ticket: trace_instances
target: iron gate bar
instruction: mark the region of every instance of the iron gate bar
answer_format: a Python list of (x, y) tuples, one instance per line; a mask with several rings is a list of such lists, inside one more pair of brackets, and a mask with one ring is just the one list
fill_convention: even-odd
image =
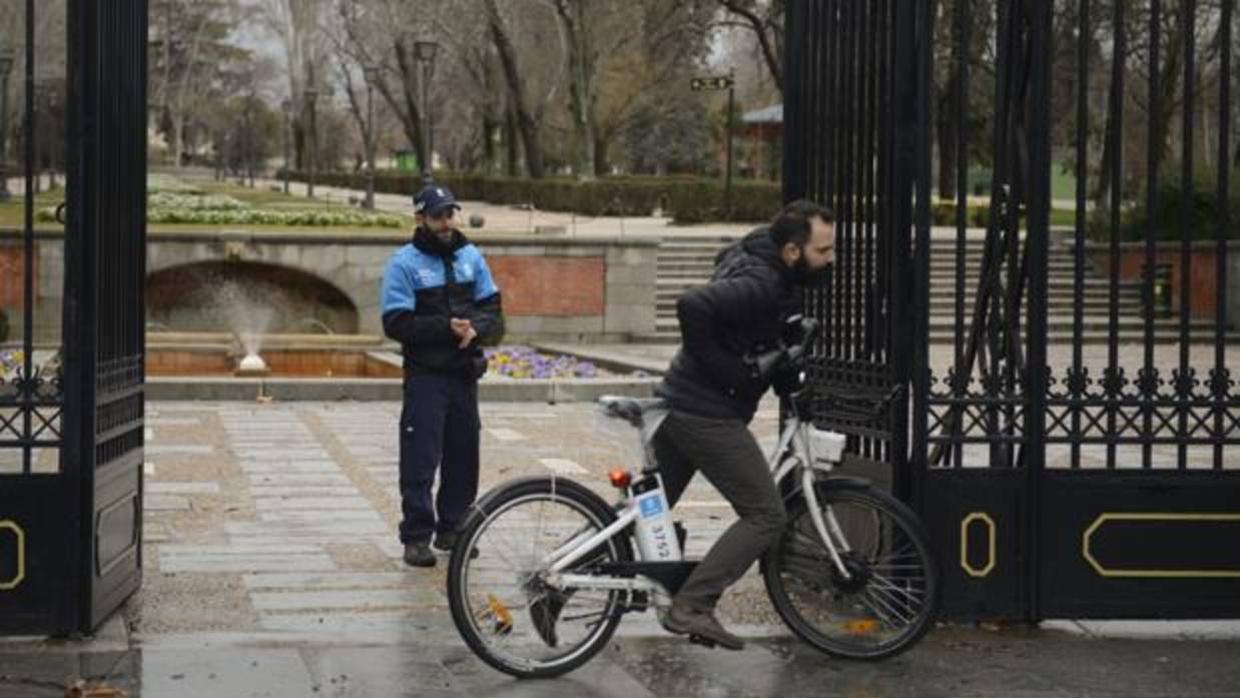
[[(1050, 141), (1050, 60), (1033, 60), (1029, 85), (1031, 93), (1029, 120), (1029, 203), (1027, 209), (1027, 253), (1023, 277), (1028, 279), (1028, 320), (1025, 388), (1029, 399), (1024, 418), (1024, 431), (1028, 438), (1024, 446), (1024, 453), (1031, 521), (1026, 531), (1024, 560), (1027, 574), (1028, 618), (1041, 618), (1041, 600), (1038, 577), (1041, 566), (1040, 535), (1045, 511), (1042, 505), (1046, 450), (1045, 445), (1045, 423), (1047, 403), (1047, 284), (1049, 228), (1051, 152)], [(1051, 47), (1052, 3), (1041, 0), (1026, 0), (1032, 51), (1036, 56), (1037, 47)]]
[[(836, 227), (843, 237), (847, 226), (841, 190), (844, 183), (845, 163), (843, 142), (845, 138), (843, 121), (847, 106), (843, 103), (844, 70), (852, 67), (845, 60), (845, 33), (841, 16), (847, 6), (851, 4), (848, 0), (842, 0), (827, 7), (827, 20), (829, 24), (831, 40), (827, 49), (830, 57), (829, 86), (824, 96), (827, 102), (824, 109), (829, 115), (830, 139), (826, 156), (830, 165), (827, 171), (828, 178), (826, 189), (830, 207), (840, 214)], [(843, 338), (841, 288), (844, 275), (837, 264), (831, 276), (830, 307), (829, 312), (830, 322), (831, 356), (841, 357), (840, 344)]]
[(22, 420), (22, 438), (27, 442), (22, 449), (22, 474), (30, 475), (32, 468), (32, 450), (28, 441), (31, 433), (34, 392), (33, 355), (33, 271), (34, 242), (33, 221), (34, 200), (33, 187), (35, 150), (33, 134), (36, 128), (34, 101), (35, 54), (34, 0), (26, 0), (26, 115), (25, 144), (26, 150), (25, 177), (26, 181), (24, 223), (23, 356), (22, 376), (19, 380)]
[[(1084, 278), (1084, 262), (1087, 167), (1087, 142), (1089, 125), (1088, 108), (1088, 86), (1089, 44), (1092, 38), (1089, 19), (1090, 11), (1089, 0), (1080, 0), (1078, 7), (1077, 78), (1077, 106), (1075, 130), (1076, 166), (1076, 195), (1074, 227), (1073, 288), (1080, 289)], [(1073, 305), (1073, 345), (1071, 370), (1068, 376), (1067, 385), (1074, 401), (1078, 403), (1071, 411), (1073, 435), (1081, 432), (1081, 409), (1079, 403), (1083, 394), (1085, 370), (1083, 364), (1083, 314), (1084, 298), (1082, 293), (1075, 293)], [(1074, 441), (1070, 446), (1070, 469), (1080, 468), (1080, 441)]]
[[(1195, 49), (1196, 7), (1194, 0), (1181, 0), (1181, 23), (1187, 23), (1187, 27), (1181, 26), (1184, 47), (1183, 108), (1181, 191), (1182, 212), (1180, 270), (1180, 346), (1179, 367), (1174, 376), (1175, 391), (1181, 402), (1178, 412), (1180, 433), (1186, 433), (1188, 428), (1188, 410), (1186, 402), (1190, 399), (1197, 381), (1189, 357), (1190, 327), (1190, 286), (1189, 282), (1190, 256), (1190, 206), (1193, 190), (1193, 150), (1194, 134), (1193, 103), (1195, 67), (1194, 54)], [(1177, 445), (1177, 468), (1183, 471), (1187, 468), (1188, 443), (1182, 442)]]
[[(1110, 109), (1113, 128), (1109, 130), (1111, 162), (1109, 166), (1110, 179), (1109, 262), (1110, 267), (1108, 361), (1103, 383), (1107, 399), (1107, 432), (1114, 435), (1118, 419), (1116, 403), (1127, 380), (1118, 359), (1119, 265), (1119, 232), (1123, 192), (1122, 172), (1123, 168), (1122, 147), (1125, 62), (1127, 58), (1125, 2), (1114, 2), (1112, 73)], [(1116, 443), (1108, 443), (1106, 467), (1112, 470), (1116, 468), (1117, 447)]]
[[(914, 295), (915, 303), (914, 333), (918, 340), (912, 355), (918, 362), (928, 366), (929, 348), (929, 284), (931, 251), (929, 198), (930, 194), (930, 145), (931, 101), (930, 90), (932, 79), (934, 25), (928, 2), (918, 3), (917, 20), (917, 88), (916, 95), (918, 118), (916, 170), (915, 248), (918, 262), (913, 265), (914, 280), (909, 289)], [(912, 497), (911, 501), (922, 503), (925, 496), (922, 478), (914, 477), (906, 495)], [(928, 420), (923, 410), (919, 409), (914, 425), (918, 439), (924, 438)], [(914, 372), (915, 380), (924, 381), (928, 378), (926, 371), (919, 370)]]
[[(912, 228), (914, 223), (912, 205), (913, 183), (907, 173), (913, 172), (918, 160), (918, 140), (922, 132), (915, 127), (893, 129), (893, 160), (891, 167), (894, 185), (892, 192), (892, 207), (896, 214), (886, 237), (890, 237), (890, 268), (888, 303), (890, 323), (888, 336), (892, 338), (889, 361), (893, 383), (897, 386), (906, 385), (909, 379), (909, 364), (913, 354), (913, 341), (903, 329), (911, 326), (909, 295), (913, 287), (908, 272)], [(893, 107), (900, 115), (899, 123), (906, 126), (918, 124), (919, 110), (916, 85), (911, 84), (917, 74), (917, 26), (912, 12), (897, 12), (893, 18)], [(909, 417), (906, 401), (899, 400), (891, 411), (891, 448), (893, 467), (893, 488), (896, 495), (909, 500), (912, 490), (912, 476), (904, 465), (908, 451)], [(921, 46), (928, 49), (924, 41)]]
[[(1162, 382), (1158, 376), (1158, 369), (1154, 366), (1153, 317), (1154, 313), (1153, 283), (1155, 256), (1154, 230), (1158, 211), (1158, 174), (1160, 150), (1153, 135), (1160, 132), (1158, 117), (1161, 100), (1159, 75), (1161, 32), (1161, 0), (1150, 0), (1149, 23), (1149, 51), (1148, 106), (1147, 171), (1145, 246), (1145, 267), (1143, 271), (1144, 325), (1144, 365), (1138, 377), (1138, 387), (1143, 398), (1147, 401), (1153, 398)], [(1149, 403), (1142, 405), (1143, 434), (1148, 434), (1152, 429), (1154, 416)], [(1152, 443), (1142, 443), (1142, 467), (1148, 469), (1152, 467)]]
[[(966, 230), (968, 219), (968, 158), (969, 136), (967, 128), (968, 97), (971, 86), (971, 78), (968, 64), (971, 53), (970, 32), (969, 28), (971, 4), (970, 0), (956, 0), (954, 36), (958, 54), (956, 68), (956, 137), (957, 185), (955, 218), (956, 230), (955, 259), (955, 298), (954, 366), (961, 367), (964, 351), (964, 336), (958, 331), (964, 324), (965, 302)], [(949, 449), (949, 455), (953, 457), (953, 466), (958, 468), (963, 466), (963, 447)], [(950, 378), (953, 382), (963, 377), (954, 373)], [(927, 305), (929, 300), (927, 287)], [(928, 358), (925, 365), (929, 366)]]
[(1225, 334), (1227, 321), (1228, 255), (1227, 239), (1230, 233), (1229, 176), (1231, 168), (1229, 135), (1231, 124), (1231, 77), (1233, 0), (1223, 0), (1220, 30), (1220, 52), (1219, 122), (1218, 196), (1219, 224), (1217, 235), (1216, 267), (1215, 366), (1211, 376), (1210, 387), (1216, 402), (1214, 409), (1214, 432), (1220, 437), (1213, 447), (1213, 468), (1222, 472), (1225, 399), (1233, 383), (1225, 363)]

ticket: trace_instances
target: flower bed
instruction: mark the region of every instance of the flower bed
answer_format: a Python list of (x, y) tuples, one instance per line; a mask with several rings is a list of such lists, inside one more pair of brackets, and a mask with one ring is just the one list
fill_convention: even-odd
[(0, 349), (0, 381), (7, 381), (17, 377), (18, 369), (23, 365), (24, 359), (24, 352), (20, 350), (16, 350)]
[[(293, 210), (257, 208), (232, 196), (205, 193), (168, 175), (150, 175), (148, 179), (147, 222), (155, 224), (303, 226), (308, 227), (376, 227), (399, 228), (407, 223), (399, 216), (339, 207)], [(37, 219), (42, 222), (56, 221), (54, 206), (37, 211)]]
[(490, 374), (514, 379), (583, 378), (594, 378), (603, 375), (596, 365), (588, 361), (583, 361), (567, 355), (546, 355), (526, 346), (503, 346), (484, 350)]

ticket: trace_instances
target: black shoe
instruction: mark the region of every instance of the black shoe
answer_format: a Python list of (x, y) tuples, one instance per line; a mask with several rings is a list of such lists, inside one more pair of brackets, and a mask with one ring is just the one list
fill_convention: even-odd
[(572, 594), (574, 590), (563, 592), (552, 589), (530, 605), (529, 611), (536, 631), (549, 647), (554, 648), (558, 646), (558, 638), (556, 632), (556, 625), (563, 608)]
[[(458, 533), (453, 531), (442, 533), (437, 533), (434, 540), (433, 547), (438, 551), (445, 553), (451, 553), (457, 542), (459, 537)], [(470, 559), (476, 559), (479, 554), (476, 547), (471, 550)]]
[(672, 634), (689, 635), (691, 642), (709, 645), (716, 645), (733, 650), (740, 650), (744, 648), (744, 642), (738, 637), (730, 633), (720, 625), (711, 610), (700, 610), (673, 602), (672, 606), (664, 616), (662, 620), (663, 627)]
[(416, 567), (434, 567), (436, 564), (436, 557), (427, 542), (417, 542), (404, 545), (403, 559), (406, 565)]

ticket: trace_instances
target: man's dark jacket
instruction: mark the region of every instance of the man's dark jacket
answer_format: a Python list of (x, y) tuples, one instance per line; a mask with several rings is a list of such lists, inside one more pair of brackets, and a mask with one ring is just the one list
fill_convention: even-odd
[[(419, 228), (411, 241), (393, 254), (385, 271), (380, 300), (384, 334), (402, 344), (406, 374), (435, 373), (477, 378), (486, 371), (480, 343), (498, 338), (503, 328), (499, 290), (481, 253), (459, 230), (453, 230), (451, 241), (446, 244), (426, 228)], [(470, 319), (479, 337), (462, 350), (450, 326), (450, 318)]]
[(801, 291), (793, 272), (781, 259), (767, 228), (762, 227), (720, 252), (710, 284), (685, 291), (676, 304), (683, 344), (656, 392), (670, 403), (673, 409), (707, 418), (751, 420), (762, 395), (770, 385), (769, 378), (755, 376), (743, 358), (776, 347), (782, 332), (784, 319), (801, 310)]

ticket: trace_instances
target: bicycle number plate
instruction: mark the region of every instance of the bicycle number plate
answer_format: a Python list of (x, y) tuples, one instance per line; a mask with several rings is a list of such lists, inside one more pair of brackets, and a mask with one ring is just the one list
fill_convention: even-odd
[(834, 464), (839, 463), (842, 457), (846, 443), (846, 436), (838, 433), (813, 427), (811, 427), (809, 436), (810, 446), (813, 452), (813, 459), (815, 463), (827, 463)]

